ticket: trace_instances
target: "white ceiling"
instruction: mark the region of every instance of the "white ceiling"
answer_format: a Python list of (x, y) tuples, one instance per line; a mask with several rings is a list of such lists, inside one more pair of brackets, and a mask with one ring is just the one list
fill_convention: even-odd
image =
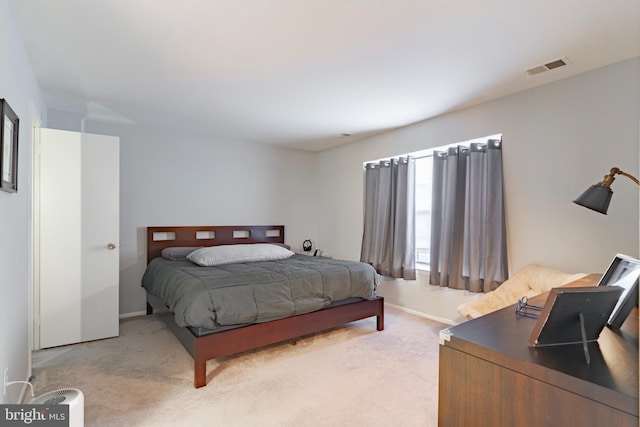
[[(49, 107), (87, 114), (91, 118), (181, 129), (230, 140), (275, 144), (318, 151), (371, 134), (408, 124), (640, 55), (640, 1), (632, 0), (172, 0), (9, 0), (33, 67)], [(565, 56), (570, 65), (529, 78), (525, 70)], [(355, 133), (350, 137), (339, 137), (342, 132)]]

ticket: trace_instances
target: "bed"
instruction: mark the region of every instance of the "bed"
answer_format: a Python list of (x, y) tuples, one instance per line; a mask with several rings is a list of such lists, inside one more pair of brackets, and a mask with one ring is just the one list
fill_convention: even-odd
[[(377, 331), (384, 330), (384, 300), (374, 294), (377, 276), (374, 270), (365, 264), (297, 254), (283, 260), (235, 264), (230, 266), (201, 267), (180, 258), (167, 260), (166, 254), (175, 248), (205, 247), (267, 243), (284, 246), (284, 226), (188, 226), (147, 228), (147, 269), (142, 283), (147, 293), (147, 313), (156, 315), (163, 320), (194, 360), (194, 386), (198, 388), (207, 385), (206, 361), (223, 357), (338, 327), (350, 322), (376, 316)], [(332, 295), (318, 296), (318, 285), (313, 296), (299, 299), (294, 304), (270, 300), (266, 307), (283, 306), (286, 314), (272, 313), (260, 306), (262, 302), (255, 296), (256, 313), (239, 313), (225, 314), (216, 308), (227, 305), (226, 300), (216, 306), (214, 296), (204, 296), (192, 290), (203, 288), (197, 282), (204, 276), (241, 283), (243, 289), (262, 289), (266, 279), (286, 275), (286, 282), (302, 281), (302, 288), (321, 282), (323, 288), (337, 288)], [(184, 307), (203, 306), (203, 301), (213, 304), (208, 315), (189, 313)], [(303, 273), (307, 267), (314, 270), (328, 266), (328, 277), (316, 278), (317, 273)], [(334, 286), (339, 281), (351, 282), (348, 286), (355, 290), (355, 297)], [(250, 283), (248, 277), (255, 274), (260, 284)], [(180, 293), (180, 301), (173, 300), (167, 296)], [(184, 302), (190, 292), (200, 296)], [(285, 270), (285, 264), (293, 264), (292, 270)], [(364, 286), (370, 287), (371, 292), (366, 292)], [(239, 273), (248, 270), (248, 276)], [(362, 284), (365, 279), (371, 283)]]

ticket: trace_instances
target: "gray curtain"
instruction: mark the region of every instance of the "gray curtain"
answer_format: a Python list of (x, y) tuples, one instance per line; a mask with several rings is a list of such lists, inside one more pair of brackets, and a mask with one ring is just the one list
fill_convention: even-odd
[(477, 292), (487, 292), (495, 289), (508, 278), (505, 213), (503, 196), (502, 145), (501, 140), (489, 140), (485, 144), (472, 143), (470, 147), (460, 146), (450, 148), (445, 152), (434, 151), (430, 259), (430, 284)]
[(366, 164), (365, 168), (364, 229), (361, 251), (361, 261), (370, 264), (381, 274), (385, 276), (415, 280), (415, 238), (414, 234), (415, 212), (415, 166), (413, 158), (407, 157)]

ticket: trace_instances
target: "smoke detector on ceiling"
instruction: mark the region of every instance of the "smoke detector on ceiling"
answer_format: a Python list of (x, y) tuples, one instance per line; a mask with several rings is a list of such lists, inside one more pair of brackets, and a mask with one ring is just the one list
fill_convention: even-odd
[(549, 62), (532, 68), (527, 70), (528, 76), (533, 76), (542, 73), (568, 65), (569, 62), (566, 57), (563, 57)]

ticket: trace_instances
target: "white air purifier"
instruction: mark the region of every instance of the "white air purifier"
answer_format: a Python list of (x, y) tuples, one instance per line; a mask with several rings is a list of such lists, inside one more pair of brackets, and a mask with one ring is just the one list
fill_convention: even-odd
[(69, 427), (84, 427), (84, 395), (80, 390), (72, 388), (66, 388), (49, 392), (34, 398), (30, 403), (34, 404), (57, 405), (64, 404), (69, 406)]

